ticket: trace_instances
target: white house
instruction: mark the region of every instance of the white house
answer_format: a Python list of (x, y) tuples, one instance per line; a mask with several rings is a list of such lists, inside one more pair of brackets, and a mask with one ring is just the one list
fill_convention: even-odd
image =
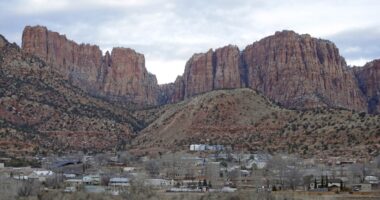
[(167, 187), (172, 186), (173, 181), (168, 180), (164, 179), (146, 179), (144, 182), (145, 185), (149, 186), (158, 187), (162, 187), (160, 188), (165, 187), (163, 188)]
[(131, 172), (135, 171), (135, 167), (124, 167), (123, 170), (125, 172)]
[(375, 176), (367, 176), (364, 178), (366, 179), (364, 180), (370, 184), (379, 184), (379, 178)]
[(216, 145), (200, 144), (191, 144), (190, 147), (190, 151), (219, 151), (224, 150), (224, 146), (222, 145)]
[(83, 183), (88, 184), (95, 185), (100, 184), (101, 180), (99, 179), (101, 179), (99, 175), (87, 175), (89, 176), (85, 176), (82, 178), (83, 182)]
[(42, 182), (46, 181), (46, 178), (50, 177), (54, 175), (54, 172), (49, 170), (36, 170), (32, 172), (29, 176), (29, 178), (36, 179), (37, 179)]
[(113, 177), (115, 178), (111, 178), (109, 182), (109, 185), (112, 186), (129, 186), (130, 184), (129, 185), (129, 180), (128, 178), (118, 177)]
[(66, 183), (71, 186), (73, 186), (77, 187), (83, 184), (83, 180), (81, 179), (68, 179), (64, 181)]
[(66, 174), (66, 173), (62, 175), (66, 178), (75, 178), (76, 176), (76, 174)]

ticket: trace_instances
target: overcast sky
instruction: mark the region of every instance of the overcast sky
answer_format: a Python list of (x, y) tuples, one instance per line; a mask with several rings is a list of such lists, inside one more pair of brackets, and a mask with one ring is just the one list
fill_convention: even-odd
[(148, 70), (156, 75), (160, 84), (174, 81), (177, 75), (182, 74), (186, 62), (193, 53), (206, 51), (211, 48), (216, 48), (231, 44), (236, 44), (242, 49), (247, 45), (252, 43), (279, 30), (293, 30), (299, 33), (308, 33), (312, 36), (332, 40), (338, 47), (341, 53), (350, 65), (361, 65), (370, 60), (380, 57), (380, 22), (378, 14), (380, 10), (380, 1), (376, 0), (286, 0), (141, 0), (0, 0), (0, 32), (10, 41), (20, 44), (23, 27), (27, 25), (45, 25), (51, 30), (57, 31), (78, 43), (89, 43), (99, 45), (102, 50), (109, 50), (116, 46), (131, 47), (144, 54)]

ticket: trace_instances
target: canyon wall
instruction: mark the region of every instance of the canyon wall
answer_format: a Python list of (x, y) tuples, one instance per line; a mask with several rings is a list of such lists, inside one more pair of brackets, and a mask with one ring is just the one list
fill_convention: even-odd
[(237, 46), (230, 45), (203, 53), (196, 53), (187, 61), (183, 75), (177, 77), (174, 83), (158, 85), (156, 77), (148, 72), (146, 68), (144, 55), (127, 48), (113, 48), (111, 53), (107, 52), (103, 55), (99, 47), (95, 45), (83, 44), (78, 44), (55, 32), (50, 31), (45, 27), (39, 26), (29, 27), (24, 28), (22, 43), (23, 53), (32, 54), (41, 58), (72, 83), (93, 95), (115, 101), (130, 102), (143, 106), (159, 105), (181, 101), (196, 95), (219, 89), (228, 89), (248, 87), (257, 90), (285, 107), (299, 109), (321, 107), (340, 107), (360, 111), (379, 112), (379, 93), (378, 61), (369, 64), (362, 69), (352, 70), (348, 67), (336, 46), (330, 41), (314, 38), (307, 34), (301, 35), (291, 31), (282, 31), (253, 43), (240, 51)]
[(59, 33), (50, 31), (45, 27), (41, 26), (27, 26), (24, 30), (22, 38), (22, 50), (26, 53), (35, 55), (39, 57), (49, 64), (52, 68), (74, 84), (93, 95), (98, 96), (117, 101), (127, 101), (142, 105), (157, 105), (157, 98), (158, 84), (155, 76), (146, 71), (144, 55), (140, 54), (129, 48), (113, 48), (111, 54), (107, 53), (103, 56), (99, 46), (86, 44), (79, 44), (67, 39), (65, 35), (60, 35)]
[(368, 63), (362, 67), (357, 67), (353, 68), (353, 70), (356, 76), (359, 81), (359, 85), (360, 87), (367, 99), (368, 112), (373, 113), (379, 114), (380, 112), (380, 60), (375, 60)]

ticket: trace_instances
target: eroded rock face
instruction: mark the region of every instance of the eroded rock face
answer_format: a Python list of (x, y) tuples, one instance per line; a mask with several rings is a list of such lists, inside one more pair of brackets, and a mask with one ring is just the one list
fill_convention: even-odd
[(308, 35), (299, 35), (292, 31), (282, 31), (263, 39), (248, 46), (241, 52), (236, 46), (231, 45), (204, 53), (194, 54), (186, 64), (184, 74), (178, 77), (174, 83), (158, 86), (156, 78), (146, 70), (144, 56), (129, 48), (114, 48), (111, 53), (106, 52), (104, 56), (98, 46), (78, 44), (55, 32), (48, 31), (45, 27), (37, 26), (35, 27), (26, 27), (23, 34), (23, 51), (37, 56), (43, 59), (74, 84), (92, 94), (113, 100), (133, 102), (142, 105), (153, 105), (177, 102), (196, 95), (219, 89), (224, 89), (248, 87), (258, 90), (271, 99), (289, 108), (338, 107), (342, 107), (359, 111), (367, 110), (367, 104), (366, 99), (359, 87), (353, 71), (349, 69), (334, 44), (326, 40), (313, 38)]
[(104, 85), (103, 89), (104, 95), (117, 100), (125, 100), (140, 103), (152, 105), (156, 104), (157, 95), (157, 91), (158, 87), (156, 77), (148, 72), (145, 67), (145, 62), (144, 55), (138, 53), (131, 49), (127, 48), (114, 48), (111, 53), (110, 58), (107, 58), (105, 62), (107, 67), (107, 72), (104, 79)]
[(182, 79), (175, 81), (183, 84), (174, 84), (179, 88), (172, 96), (177, 96), (171, 100), (176, 101), (206, 92), (218, 89), (249, 87), (257, 90), (288, 108), (310, 108), (323, 106), (332, 107), (342, 107), (361, 111), (366, 110), (365, 100), (359, 88), (354, 75), (349, 69), (334, 44), (326, 40), (316, 39), (306, 35), (299, 35), (292, 31), (283, 31), (247, 46), (242, 53), (236, 46), (229, 45), (214, 51), (210, 50), (206, 53), (196, 54), (192, 56), (186, 65)]
[(317, 39), (313, 38), (308, 35), (299, 35), (292, 31), (282, 31), (254, 43), (246, 47), (242, 54), (245, 65), (247, 69), (248, 82), (248, 86), (262, 92), (263, 94), (289, 108), (309, 108), (322, 106), (335, 107), (343, 107), (361, 111), (365, 110), (365, 101), (355, 79), (353, 74), (346, 65), (345, 61), (339, 54), (338, 50), (333, 43), (326, 40)]
[[(176, 81), (179, 88), (183, 84), (184, 90), (184, 95), (177, 95), (177, 99), (183, 96), (186, 98), (203, 93), (218, 89), (240, 88), (245, 86), (241, 77), (244, 76), (242, 68), (242, 65), (239, 48), (235, 46), (230, 45), (225, 47), (214, 50), (210, 50), (206, 53), (194, 54), (187, 63), (185, 67), (185, 71), (182, 79), (183, 83), (181, 83), (178, 79)], [(179, 89), (177, 90), (181, 92), (183, 90)]]
[(194, 95), (206, 92), (213, 90), (214, 73), (213, 65), (213, 61), (214, 53), (211, 49), (206, 53), (194, 54), (186, 64), (185, 71), (183, 76), (184, 80), (185, 91), (184, 96), (186, 97), (190, 97)]
[(359, 82), (360, 89), (362, 90), (364, 94), (367, 98), (368, 106), (368, 112), (371, 113), (380, 113), (380, 60), (375, 60), (373, 61), (368, 63), (363, 67), (358, 67), (354, 68), (354, 71), (357, 78)]
[(107, 53), (102, 57), (102, 52), (98, 46), (85, 44), (78, 44), (70, 40), (56, 32), (49, 31), (46, 27), (38, 26), (32, 27), (28, 26), (24, 29), (22, 41), (22, 48), (25, 53), (33, 54), (43, 59), (56, 70), (75, 85), (94, 95), (106, 97), (112, 100), (130, 101), (139, 104), (155, 105), (157, 102), (157, 90), (158, 88), (157, 81), (154, 75), (148, 73), (145, 67), (145, 60), (143, 55), (135, 52), (134, 50), (126, 48), (114, 48), (111, 54)]

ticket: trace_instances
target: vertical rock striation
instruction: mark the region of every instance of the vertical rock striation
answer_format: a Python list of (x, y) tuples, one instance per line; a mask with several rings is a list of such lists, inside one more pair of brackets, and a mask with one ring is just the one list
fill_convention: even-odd
[(343, 107), (361, 111), (365, 110), (365, 101), (359, 88), (356, 80), (353, 74), (346, 65), (345, 60), (339, 55), (339, 51), (331, 41), (324, 40), (313, 38), (308, 35), (299, 35), (292, 31), (282, 31), (252, 44), (246, 47), (242, 55), (247, 68), (248, 86), (262, 92), (263, 94), (289, 108), (310, 108), (322, 106), (335, 107)]
[(22, 40), (22, 48), (25, 53), (33, 54), (39, 57), (48, 63), (55, 70), (68, 79), (75, 85), (94, 95), (99, 96), (118, 101), (130, 101), (142, 105), (157, 105), (157, 98), (158, 84), (155, 76), (148, 73), (145, 67), (145, 60), (143, 55), (135, 52), (134, 50), (126, 48), (114, 48), (111, 53), (107, 52), (103, 57), (102, 52), (98, 46), (85, 44), (78, 44), (70, 40), (56, 32), (49, 31), (46, 27), (40, 26), (27, 26), (24, 30)]
[(367, 99), (368, 111), (370, 113), (376, 113), (376, 114), (380, 113), (380, 60), (375, 60), (368, 63), (362, 67), (357, 67), (353, 68), (353, 70), (359, 82), (360, 89), (362, 90)]
[[(159, 86), (155, 76), (146, 70), (144, 55), (127, 48), (114, 48), (111, 53), (106, 52), (104, 56), (98, 46), (83, 44), (78, 44), (55, 32), (48, 31), (46, 27), (38, 26), (33, 27), (27, 26), (23, 33), (22, 47), (23, 52), (36, 55), (47, 62), (51, 67), (73, 83), (73, 84), (94, 95), (117, 101), (132, 102), (141, 105), (156, 105), (177, 102), (195, 95), (219, 89), (227, 89), (247, 87), (255, 89), (261, 92), (266, 96), (288, 108), (294, 108), (298, 109), (324, 106), (331, 107), (342, 107), (359, 111), (370, 110), (378, 111), (378, 77), (374, 70), (378, 72), (377, 67), (365, 67), (361, 70), (350, 70), (334, 44), (330, 41), (313, 38), (308, 35), (300, 35), (292, 31), (282, 31), (249, 45), (241, 52), (237, 46), (230, 45), (203, 53), (194, 54), (187, 62), (182, 76), (178, 76), (175, 82)], [(368, 65), (378, 66), (377, 62)], [(370, 102), (367, 107), (367, 98)], [(360, 91), (358, 81), (360, 82)]]
[(311, 108), (323, 106), (334, 107), (342, 107), (360, 111), (366, 110), (365, 99), (351, 70), (347, 67), (344, 59), (340, 56), (337, 48), (330, 41), (313, 38), (308, 35), (299, 35), (292, 31), (282, 31), (247, 46), (241, 53), (236, 46), (229, 45), (214, 51), (210, 50), (206, 53), (194, 54), (186, 64), (184, 73), (176, 85), (179, 89), (175, 92), (170, 93), (178, 98), (168, 98), (175, 102), (195, 95), (217, 89), (222, 89), (248, 87), (255, 89), (272, 99), (289, 108)]

